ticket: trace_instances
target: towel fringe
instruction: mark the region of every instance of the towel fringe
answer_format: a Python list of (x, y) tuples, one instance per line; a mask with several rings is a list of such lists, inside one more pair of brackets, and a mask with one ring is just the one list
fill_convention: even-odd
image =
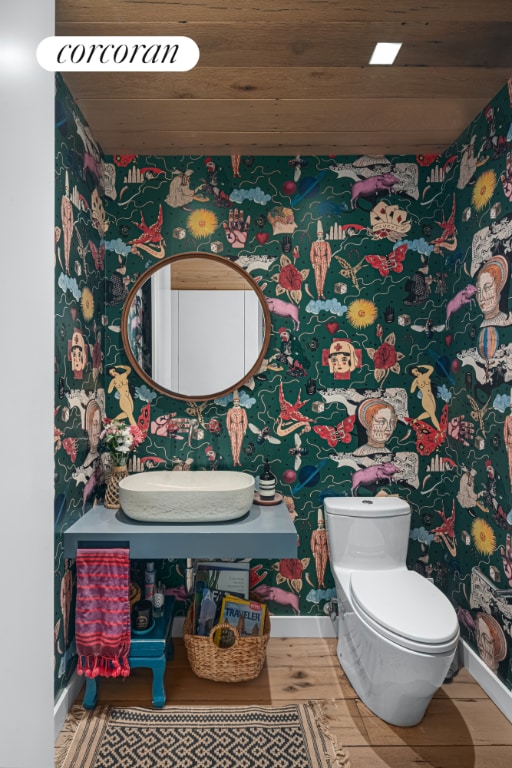
[(95, 678), (100, 675), (106, 677), (127, 677), (130, 673), (130, 669), (128, 659), (128, 652), (126, 654), (115, 658), (97, 655), (79, 656), (77, 667), (77, 674), (90, 678)]

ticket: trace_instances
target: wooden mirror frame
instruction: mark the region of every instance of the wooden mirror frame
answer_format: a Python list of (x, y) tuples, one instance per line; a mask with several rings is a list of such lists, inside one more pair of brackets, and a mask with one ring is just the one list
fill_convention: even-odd
[[(169, 256), (157, 262), (137, 278), (125, 300), (121, 318), (121, 332), (123, 348), (132, 368), (147, 385), (161, 394), (183, 401), (201, 401), (212, 400), (230, 393), (242, 386), (259, 370), (269, 345), (271, 330), (271, 315), (264, 294), (253, 278), (243, 269), (228, 259), (214, 254), (194, 251)], [(198, 258), (216, 262), (233, 270), (248, 283), (249, 287), (256, 292), (263, 312), (265, 328), (263, 342), (258, 358), (247, 374), (237, 382), (223, 390), (215, 393), (203, 395), (187, 395), (164, 388), (152, 379), (141, 367), (135, 358), (129, 343), (128, 332), (128, 313), (138, 291), (147, 280), (164, 265), (169, 265), (191, 257)]]

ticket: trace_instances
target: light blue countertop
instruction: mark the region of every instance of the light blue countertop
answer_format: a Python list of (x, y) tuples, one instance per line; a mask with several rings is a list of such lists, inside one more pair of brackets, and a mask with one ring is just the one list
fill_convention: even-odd
[(254, 503), (246, 515), (238, 520), (215, 523), (148, 523), (132, 520), (120, 510), (112, 510), (99, 505), (94, 507), (64, 532), (64, 557), (75, 558), (77, 548), (84, 546), (129, 546), (132, 559), (203, 558), (247, 558), (276, 559), (297, 557), (297, 534), (285, 503), (274, 506), (261, 506)]

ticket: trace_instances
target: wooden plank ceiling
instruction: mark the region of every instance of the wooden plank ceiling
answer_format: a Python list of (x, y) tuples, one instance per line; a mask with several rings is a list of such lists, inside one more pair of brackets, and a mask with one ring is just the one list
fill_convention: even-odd
[[(105, 153), (188, 155), (200, 154), (291, 155), (395, 154), (439, 153), (452, 143), (512, 75), (512, 0), (359, 0), (295, 0), (287, 4), (279, 0), (181, 0), (56, 0), (56, 35), (185, 35), (197, 42), (201, 60), (192, 71), (181, 73), (65, 73), (63, 77)], [(371, 53), (377, 41), (404, 43), (394, 66), (367, 66)]]

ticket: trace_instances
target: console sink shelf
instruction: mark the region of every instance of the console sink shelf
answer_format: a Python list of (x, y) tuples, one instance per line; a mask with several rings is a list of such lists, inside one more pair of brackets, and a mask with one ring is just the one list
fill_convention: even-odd
[(245, 516), (233, 521), (210, 523), (150, 523), (133, 520), (119, 510), (108, 509), (100, 505), (94, 507), (64, 532), (64, 557), (75, 558), (77, 548), (84, 546), (127, 546), (130, 550), (130, 557), (135, 559), (200, 558), (247, 558), (276, 559), (297, 557), (297, 534), (285, 502), (272, 507), (264, 507), (254, 503)]

